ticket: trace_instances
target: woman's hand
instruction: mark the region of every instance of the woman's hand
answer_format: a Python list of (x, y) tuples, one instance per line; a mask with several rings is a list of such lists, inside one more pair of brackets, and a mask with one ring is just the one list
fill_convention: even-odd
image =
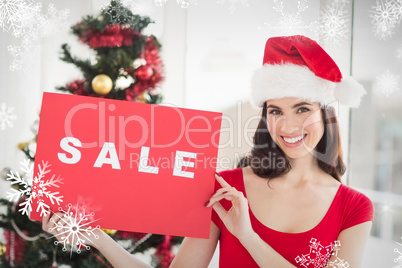
[(42, 229), (47, 232), (51, 234), (58, 239), (58, 243), (62, 243), (64, 246), (69, 245), (74, 246), (78, 246), (78, 249), (85, 246), (88, 250), (90, 246), (96, 246), (96, 240), (99, 236), (100, 232), (103, 232), (99, 228), (95, 228), (83, 226), (80, 226), (77, 222), (74, 217), (64, 212), (58, 212), (56, 213), (49, 213), (43, 216), (42, 221)]
[[(230, 186), (217, 172), (215, 177), (222, 187), (214, 193), (206, 205), (208, 207), (212, 206), (215, 211), (218, 215), (229, 231), (241, 241), (249, 236), (253, 231), (249, 215), (249, 211), (248, 202), (243, 193)], [(219, 201), (223, 199), (228, 200), (232, 202), (232, 207), (228, 211), (221, 205)]]

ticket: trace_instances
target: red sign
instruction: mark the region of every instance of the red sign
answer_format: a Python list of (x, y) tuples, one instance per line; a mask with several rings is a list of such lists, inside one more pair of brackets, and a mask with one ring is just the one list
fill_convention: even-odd
[(221, 120), (220, 113), (97, 98), (53, 93), (44, 93), (40, 118), (32, 193), (36, 199), (32, 203), (31, 219), (41, 220), (42, 208), (49, 205), (53, 212), (61, 208), (66, 209), (79, 203), (94, 213), (93, 218), (101, 228), (149, 233), (208, 238), (212, 209), (203, 207), (213, 191)]

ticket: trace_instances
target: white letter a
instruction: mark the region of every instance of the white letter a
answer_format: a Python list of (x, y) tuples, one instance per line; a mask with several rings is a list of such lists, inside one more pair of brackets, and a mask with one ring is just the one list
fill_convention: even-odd
[[(97, 159), (94, 165), (94, 167), (102, 167), (103, 164), (111, 164), (113, 169), (121, 169), (120, 166), (119, 161), (114, 143), (105, 142), (100, 153), (99, 154)], [(110, 158), (106, 158), (106, 157), (109, 152)]]

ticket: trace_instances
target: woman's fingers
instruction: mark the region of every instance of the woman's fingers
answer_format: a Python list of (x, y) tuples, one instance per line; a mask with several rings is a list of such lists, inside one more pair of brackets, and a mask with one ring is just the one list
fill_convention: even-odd
[(227, 187), (231, 187), (220, 175), (218, 172), (215, 172), (215, 177), (216, 179), (223, 188)]
[(214, 206), (212, 206), (216, 213), (218, 214), (219, 218), (223, 219), (225, 216), (227, 212), (225, 208), (218, 202), (217, 202), (212, 205)]
[(42, 219), (42, 228), (44, 231), (48, 231), (47, 225), (48, 225), (51, 215), (51, 213), (45, 213)]
[(217, 191), (210, 199), (207, 203), (206, 206), (206, 207), (210, 207), (214, 205), (217, 201), (218, 202), (223, 199), (234, 202), (237, 199), (242, 197), (243, 195), (242, 193), (238, 191), (233, 187), (228, 187), (226, 188), (222, 188)]

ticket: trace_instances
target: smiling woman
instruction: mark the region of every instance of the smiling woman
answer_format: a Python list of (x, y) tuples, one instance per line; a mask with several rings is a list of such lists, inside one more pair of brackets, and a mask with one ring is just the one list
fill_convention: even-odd
[[(373, 217), (373, 204), (366, 196), (340, 183), (340, 178), (345, 171), (342, 159), (338, 125), (334, 110), (329, 104), (335, 100), (350, 107), (357, 107), (365, 90), (351, 78), (344, 79), (336, 64), (316, 42), (304, 36), (288, 36), (267, 39), (263, 65), (255, 74), (253, 80), (252, 98), (255, 104), (262, 107), (262, 116), (254, 137), (254, 145), (250, 155), (240, 163), (241, 167), (216, 174), (215, 192), (204, 206), (213, 208), (209, 239), (185, 238), (176, 257), (172, 263), (172, 267), (208, 267), (218, 242), (220, 246), (220, 267), (335, 267), (360, 267), (365, 243), (369, 234)], [(148, 267), (123, 250), (104, 233), (100, 233), (97, 246), (115, 267)], [(55, 215), (53, 221), (45, 217), (43, 221), (43, 228), (53, 230)]]

